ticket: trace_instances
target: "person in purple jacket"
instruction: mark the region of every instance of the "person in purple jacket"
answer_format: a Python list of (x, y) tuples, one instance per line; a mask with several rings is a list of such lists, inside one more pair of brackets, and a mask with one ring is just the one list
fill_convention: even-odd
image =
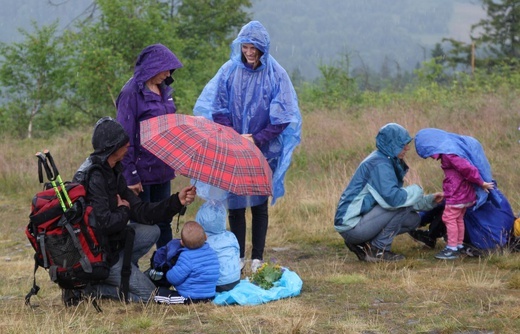
[[(284, 177), (290, 164), (293, 151), (300, 142), (302, 121), (296, 93), (289, 76), (285, 70), (270, 54), (270, 37), (265, 27), (259, 21), (251, 21), (242, 27), (236, 39), (232, 42), (230, 58), (204, 88), (194, 107), (194, 115), (205, 117), (225, 126), (229, 126), (256, 145), (266, 158), (273, 172), (273, 191), (271, 205), (275, 204), (276, 200), (284, 195)], [(245, 216), (246, 208), (250, 207), (252, 216), (252, 234), (251, 271), (254, 272), (262, 265), (268, 225), (268, 196), (240, 196), (229, 194), (227, 201), (229, 223), (231, 231), (235, 234), (240, 246), (241, 268), (245, 262), (246, 220)]]
[[(170, 86), (173, 82), (172, 73), (183, 66), (175, 54), (162, 44), (154, 44), (144, 48), (138, 57), (135, 65), (134, 74), (122, 89), (116, 101), (117, 113), (116, 119), (124, 128), (130, 139), (130, 145), (127, 153), (122, 162), (124, 169), (123, 173), (130, 189), (144, 201), (149, 202), (158, 202), (171, 195), (171, 186), (170, 182), (175, 176), (174, 170), (148, 151), (141, 148), (140, 139), (140, 122), (150, 118), (162, 115), (176, 113), (176, 108), (172, 95), (173, 90)], [(170, 220), (158, 223), (161, 233), (156, 245), (157, 249), (163, 246), (173, 238)]]
[[(445, 223), (447, 232), (447, 246), (434, 256), (438, 259), (451, 260), (459, 257), (459, 251), (464, 248), (463, 242), (465, 233), (464, 216), (468, 207), (475, 205), (477, 197), (475, 188), (481, 188), (486, 192), (494, 188), (494, 183), (484, 181), (477, 167), (471, 163), (468, 159), (453, 153), (448, 143), (440, 141), (444, 145), (444, 149), (436, 149), (429, 157), (440, 161), (440, 166), (444, 172), (443, 189), (445, 202), (445, 206), (442, 216), (442, 221)], [(416, 141), (416, 147), (422, 148), (425, 144), (423, 142), (423, 137), (429, 133), (428, 130), (422, 130), (417, 134)]]

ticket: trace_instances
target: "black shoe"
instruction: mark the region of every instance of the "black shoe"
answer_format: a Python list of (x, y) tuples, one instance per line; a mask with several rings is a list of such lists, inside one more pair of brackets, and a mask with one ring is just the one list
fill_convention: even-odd
[(349, 250), (353, 252), (357, 256), (360, 261), (366, 261), (366, 243), (358, 244), (345, 243), (345, 244)]
[(463, 248), (458, 249), (459, 254), (464, 256), (471, 257), (479, 257), (483, 256), (483, 255), (482, 251), (472, 246), (468, 245), (464, 245)]
[(436, 239), (429, 236), (427, 231), (419, 230), (413, 230), (407, 233), (415, 240), (413, 241), (415, 241), (431, 249), (435, 248), (436, 243)]
[(72, 289), (62, 289), (62, 300), (65, 306), (76, 306), (84, 299), (83, 296), (82, 290)]
[(368, 249), (366, 254), (365, 261), (370, 262), (394, 262), (404, 260), (405, 258), (403, 255), (394, 253), (390, 251), (378, 249), (374, 247), (370, 247), (372, 248)]

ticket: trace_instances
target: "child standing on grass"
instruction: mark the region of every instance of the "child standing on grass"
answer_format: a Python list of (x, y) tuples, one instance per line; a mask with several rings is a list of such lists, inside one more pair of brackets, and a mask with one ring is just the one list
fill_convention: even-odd
[(172, 284), (176, 291), (160, 287), (155, 297), (156, 302), (169, 304), (205, 302), (210, 301), (215, 297), (217, 281), (219, 277), (219, 264), (217, 256), (215, 252), (206, 241), (207, 237), (201, 225), (194, 221), (189, 221), (185, 223), (181, 232), (181, 242), (182, 250), (176, 263), (166, 274), (167, 281)]
[[(460, 151), (452, 148), (455, 146), (463, 147), (468, 139), (471, 138), (470, 142), (475, 141), (475, 139), (465, 136), (460, 136), (435, 129), (423, 129), (417, 133), (415, 142), (417, 151), (420, 156), (424, 158), (429, 157), (441, 161), (441, 167), (444, 172), (443, 188), (445, 201), (445, 207), (442, 216), (442, 221), (445, 223), (447, 231), (447, 243), (446, 247), (434, 256), (438, 259), (450, 260), (458, 258), (460, 250), (464, 248), (463, 243), (465, 233), (464, 216), (468, 207), (475, 205), (477, 198), (477, 189), (481, 188), (487, 193), (494, 188), (494, 183), (484, 181), (478, 168), (470, 161), (470, 152), (467, 157), (463, 157), (465, 150), (459, 150), (463, 153), (456, 154), (454, 153)], [(455, 144), (449, 140), (456, 140)]]

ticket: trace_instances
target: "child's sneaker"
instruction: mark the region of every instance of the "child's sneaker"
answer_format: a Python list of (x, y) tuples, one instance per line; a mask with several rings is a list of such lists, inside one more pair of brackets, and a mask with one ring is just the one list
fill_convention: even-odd
[(251, 271), (252, 273), (256, 273), (256, 271), (260, 268), (263, 263), (263, 261), (258, 259), (253, 259), (251, 265)]
[(446, 247), (447, 248), (445, 248), (437, 254), (436, 253), (435, 258), (440, 259), (446, 260), (450, 260), (455, 259), (459, 257), (459, 253), (457, 250), (453, 250)]

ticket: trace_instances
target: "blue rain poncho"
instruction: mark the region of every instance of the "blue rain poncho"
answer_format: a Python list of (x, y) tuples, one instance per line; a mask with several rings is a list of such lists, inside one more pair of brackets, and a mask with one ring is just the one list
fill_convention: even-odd
[(472, 208), (467, 210), (464, 219), (466, 230), (466, 234), (472, 244), (481, 249), (491, 249), (505, 246), (508, 242), (515, 218), (511, 207), (507, 199), (501, 192), (492, 177), (491, 168), (482, 146), (478, 140), (472, 137), (456, 134), (433, 128), (421, 129), (415, 136), (415, 145), (417, 154), (423, 158), (428, 158), (435, 154), (455, 154), (467, 160), (477, 168), (483, 180), (487, 182), (494, 182), (496, 187), (488, 193), (479, 187), (475, 187), (477, 195), (477, 202)]
[[(423, 158), (428, 158), (435, 154), (454, 154), (467, 160), (478, 169), (481, 177), (485, 182), (493, 182), (491, 168), (483, 149), (479, 141), (473, 137), (456, 134), (433, 128), (426, 128), (421, 130), (416, 134), (415, 141), (415, 147), (418, 155)], [(477, 200), (473, 210), (475, 210), (485, 203), (488, 197), (488, 193), (480, 187), (475, 186), (475, 190), (477, 195)], [(500, 197), (492, 191), (490, 193), (491, 199), (499, 203)]]
[[(302, 121), (296, 93), (287, 72), (283, 68), (269, 53), (270, 39), (267, 31), (259, 21), (251, 21), (243, 27), (231, 45), (231, 51), (230, 60), (225, 63), (205, 87), (194, 106), (194, 115), (213, 120), (218, 117), (226, 116), (229, 120), (232, 127), (240, 134), (250, 134), (254, 137), (269, 126), (286, 125), (285, 129), (278, 136), (259, 147), (269, 163), (273, 171), (273, 184), (272, 205), (279, 198), (284, 195), (284, 178), (291, 161), (292, 153), (301, 140), (301, 127)], [(231, 209), (253, 206), (263, 203), (268, 197), (264, 196), (237, 196), (229, 193), (227, 206)], [(254, 69), (248, 67), (242, 60), (242, 47), (243, 43), (250, 43), (263, 53), (260, 58), (261, 65)]]

